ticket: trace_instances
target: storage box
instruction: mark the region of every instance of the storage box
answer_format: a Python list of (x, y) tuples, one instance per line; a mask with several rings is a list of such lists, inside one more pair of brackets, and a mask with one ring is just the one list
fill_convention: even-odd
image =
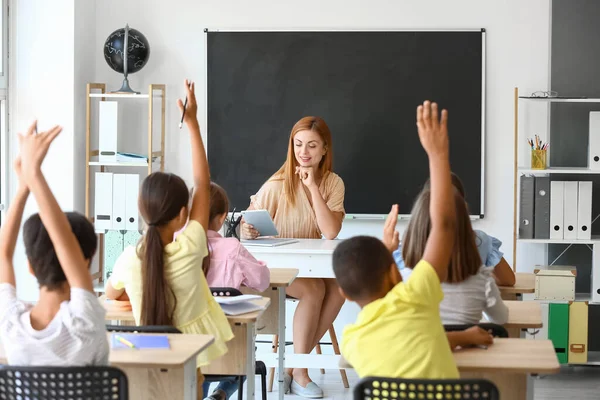
[(570, 266), (550, 266), (543, 268), (537, 268), (534, 270), (535, 278), (535, 300), (550, 300), (575, 301), (575, 289), (576, 267)]

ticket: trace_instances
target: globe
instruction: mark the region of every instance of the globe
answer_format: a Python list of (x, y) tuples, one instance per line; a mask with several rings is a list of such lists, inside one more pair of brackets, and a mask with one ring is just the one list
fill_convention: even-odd
[[(104, 48), (104, 57), (109, 66), (115, 71), (126, 75), (140, 71), (146, 64), (150, 55), (150, 49), (149, 44), (145, 36), (137, 30), (126, 27), (127, 28), (119, 29), (110, 34), (105, 43)], [(124, 61), (126, 32), (128, 32), (127, 43), (127, 71), (125, 71)]]

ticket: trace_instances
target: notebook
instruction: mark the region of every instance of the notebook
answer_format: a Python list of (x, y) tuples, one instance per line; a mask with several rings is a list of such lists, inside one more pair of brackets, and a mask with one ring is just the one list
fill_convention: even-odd
[(246, 295), (235, 296), (231, 296), (215, 297), (215, 300), (220, 304), (225, 304), (229, 305), (234, 304), (245, 302), (248, 302), (254, 300), (258, 300), (262, 298), (263, 297), (259, 295), (255, 295), (245, 294)]
[[(111, 348), (114, 349), (170, 349), (170, 346), (168, 337), (163, 335), (150, 335), (136, 334), (116, 333), (111, 334)], [(119, 337), (124, 339), (135, 346), (132, 348), (126, 344), (119, 341)]]
[(253, 240), (243, 240), (241, 241), (244, 246), (252, 246), (273, 247), (300, 242), (296, 239), (276, 238), (258, 238)]
[(221, 303), (220, 305), (223, 311), (227, 315), (239, 315), (261, 310), (265, 307), (252, 302), (246, 301), (238, 303), (230, 304), (225, 304)]

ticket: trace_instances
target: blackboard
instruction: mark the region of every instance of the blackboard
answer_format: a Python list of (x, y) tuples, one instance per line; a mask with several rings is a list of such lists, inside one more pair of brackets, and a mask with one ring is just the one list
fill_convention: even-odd
[(471, 215), (483, 216), (483, 169), (484, 111), (485, 30), (463, 31), (235, 32), (206, 31), (208, 155), (212, 178), (227, 190), (232, 208), (246, 209), (250, 197), (285, 161), (291, 127), (303, 116), (316, 115), (324, 118), (332, 132), (334, 171), (344, 179), (346, 190), (345, 207), (348, 214), (387, 214), (392, 203), (399, 203), (401, 214), (409, 214), (414, 199), (429, 175), (427, 157), (419, 142), (416, 127), (416, 106), (427, 99), (434, 100), (449, 111), (449, 129), (451, 168), (464, 182)]

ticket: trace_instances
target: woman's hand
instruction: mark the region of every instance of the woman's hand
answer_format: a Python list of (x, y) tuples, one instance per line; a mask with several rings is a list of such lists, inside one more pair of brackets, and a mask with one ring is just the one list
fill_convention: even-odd
[(303, 184), (308, 188), (316, 188), (316, 183), (314, 177), (314, 171), (312, 167), (307, 167), (297, 166), (296, 169), (295, 173), (299, 176)]
[(256, 239), (260, 235), (259, 231), (255, 229), (252, 225), (245, 223), (242, 219), (242, 224), (241, 229), (242, 239), (248, 240), (252, 240)]

